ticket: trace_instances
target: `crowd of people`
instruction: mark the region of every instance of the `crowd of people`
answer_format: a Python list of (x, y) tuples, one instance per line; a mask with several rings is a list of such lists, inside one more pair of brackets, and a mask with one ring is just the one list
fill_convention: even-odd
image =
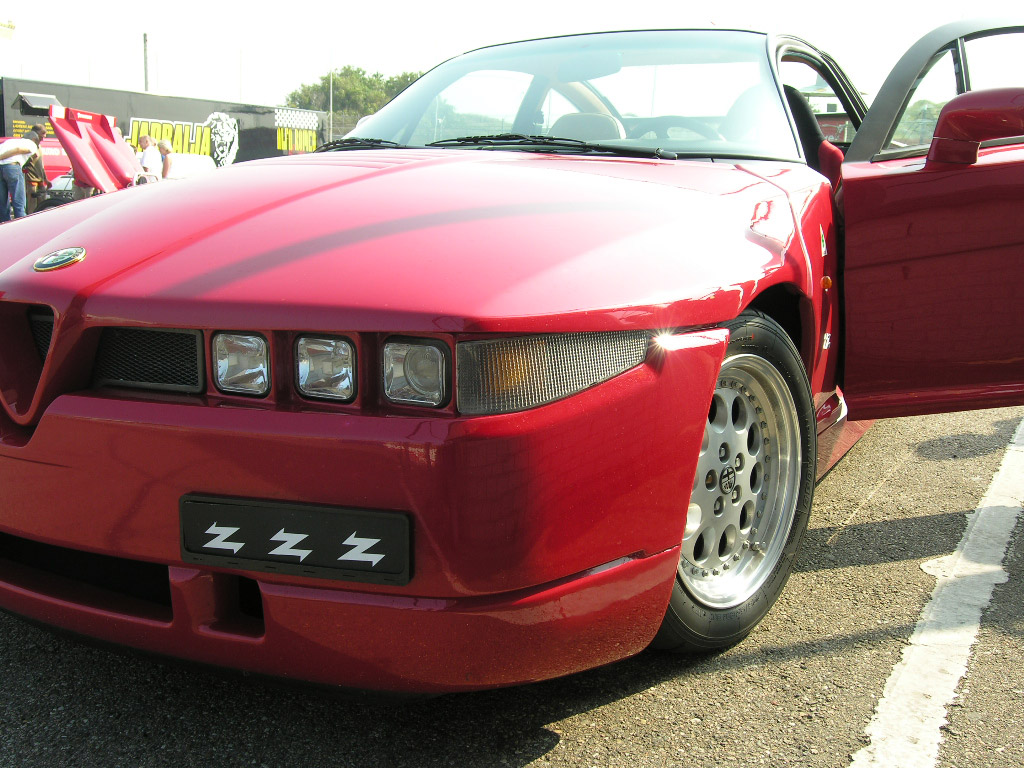
[[(40, 146), (47, 133), (46, 125), (36, 124), (20, 138), (6, 140), (0, 144), (0, 223), (25, 216), (34, 212), (47, 195), (47, 190), (52, 186), (45, 173)], [(171, 143), (166, 140), (157, 141), (147, 134), (139, 138), (139, 148), (136, 155), (145, 172), (159, 179), (173, 178), (174, 154)], [(73, 191), (75, 199), (92, 194), (91, 188), (76, 185)]]

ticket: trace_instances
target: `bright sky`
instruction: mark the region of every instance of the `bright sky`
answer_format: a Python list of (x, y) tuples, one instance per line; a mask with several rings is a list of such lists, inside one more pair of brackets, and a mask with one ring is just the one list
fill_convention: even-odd
[[(16, 30), (8, 40), (0, 33), (0, 75), (139, 91), (144, 90), (143, 32), (148, 34), (150, 92), (276, 106), (301, 84), (315, 81), (331, 68), (352, 65), (387, 75), (426, 69), (458, 53), (492, 43), (575, 32), (713, 25), (794, 33), (832, 54), (861, 90), (873, 94), (901, 54), (922, 35), (945, 22), (979, 14), (962, 10), (972, 5), (950, 0), (931, 0), (927, 3), (896, 3), (891, 0), (857, 0), (840, 4), (741, 0), (717, 3), (721, 10), (691, 12), (681, 0), (648, 0), (644, 3), (555, 0), (546, 4), (498, 3), (492, 15), (487, 4), (429, 3), (399, 0), (383, 3), (270, 3), (242, 2), (124, 4), (47, 0), (43, 2), (6, 2), (0, 20), (13, 22)], [(988, 0), (982, 5), (986, 16), (1010, 15), (1020, 8), (1020, 0)]]

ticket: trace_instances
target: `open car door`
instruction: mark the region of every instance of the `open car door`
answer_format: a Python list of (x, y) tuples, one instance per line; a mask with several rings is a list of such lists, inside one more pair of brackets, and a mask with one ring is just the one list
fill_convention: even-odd
[(955, 22), (930, 33), (907, 52), (885, 82), (849, 149), (843, 167), (843, 206), (846, 230), (843, 275), (845, 330), (843, 388), (853, 420), (1024, 403), (1024, 62), (1024, 19), (1017, 22)]

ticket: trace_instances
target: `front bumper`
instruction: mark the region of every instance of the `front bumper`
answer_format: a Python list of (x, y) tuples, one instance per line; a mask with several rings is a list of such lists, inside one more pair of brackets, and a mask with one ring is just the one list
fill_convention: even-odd
[[(37, 620), (112, 642), (207, 663), (331, 684), (394, 691), (450, 691), (506, 685), (564, 675), (642, 651), (656, 632), (669, 597), (706, 412), (726, 343), (725, 331), (691, 334), (671, 351), (653, 351), (645, 364), (579, 395), (525, 413), (473, 418), (425, 418), (205, 406), (183, 397), (109, 397), (91, 391), (60, 396), (50, 405), (30, 436), (0, 424), (0, 533), (0, 606)], [(197, 494), (404, 512), (412, 528), (412, 577), (404, 587), (188, 565), (181, 558), (178, 510), (182, 496)], [(49, 567), (46, 556), (16, 557), (3, 544), (22, 540), (64, 550), (148, 565), (166, 582), (166, 599), (154, 600)], [(258, 611), (239, 602), (239, 583), (253, 585)]]

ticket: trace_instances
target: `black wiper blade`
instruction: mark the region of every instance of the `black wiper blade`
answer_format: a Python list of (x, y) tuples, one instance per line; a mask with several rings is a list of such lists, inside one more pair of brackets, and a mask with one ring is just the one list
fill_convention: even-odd
[(445, 139), (428, 143), (424, 146), (438, 146), (436, 147), (479, 144), (513, 144), (522, 142), (537, 143), (547, 137), (540, 136), (532, 136), (516, 133), (502, 133), (489, 135), (467, 136)]
[(651, 157), (663, 159), (677, 159), (676, 153), (658, 148), (596, 143), (570, 138), (541, 135), (527, 135), (515, 133), (504, 133), (491, 135), (459, 137), (432, 142), (426, 145), (434, 147), (475, 146), (482, 148), (510, 147), (529, 148), (535, 151), (570, 151), (582, 153), (597, 153), (636, 157)]
[(376, 138), (351, 137), (336, 140), (326, 143), (316, 148), (313, 152), (319, 152), (350, 149), (367, 148), (407, 148), (406, 146), (396, 142), (388, 140)]

